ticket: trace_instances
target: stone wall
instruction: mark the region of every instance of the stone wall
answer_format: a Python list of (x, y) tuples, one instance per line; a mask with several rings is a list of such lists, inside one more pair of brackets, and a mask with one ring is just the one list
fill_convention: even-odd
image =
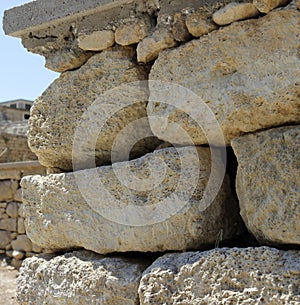
[(40, 253), (44, 250), (42, 248), (32, 243), (30, 239), (27, 237), (24, 222), (24, 209), (22, 201), (22, 192), (20, 186), (20, 182), (21, 178), (27, 175), (38, 174), (45, 174), (45, 168), (40, 165), (38, 161), (31, 161), (25, 162), (4, 163), (0, 164), (0, 254), (4, 254), (11, 259), (11, 264), (17, 268), (21, 265), (22, 259), (33, 256), (35, 254)]
[(23, 263), (18, 281), (18, 300), (20, 305), (55, 304), (192, 304), (300, 304), (299, 290), (300, 282), (300, 221), (299, 148), (300, 101), (299, 96), (300, 72), (299, 48), (300, 22), (299, 1), (269, 0), (240, 1), (236, 4), (229, 1), (133, 1), (50, 1), (38, 0), (6, 12), (4, 18), (4, 28), (7, 34), (22, 38), (23, 45), (30, 51), (46, 57), (46, 67), (62, 73), (35, 102), (31, 112), (29, 135), (29, 146), (47, 169), (47, 176), (32, 175), (21, 178), (26, 232), (33, 243), (54, 253), (26, 259)]
[[(27, 137), (23, 135), (22, 135), (0, 132), (0, 163), (9, 162), (23, 161), (30, 160), (36, 160), (37, 158), (35, 154), (29, 149), (28, 144)], [(12, 124), (12, 129), (18, 127), (14, 126), (17, 124)], [(6, 125), (6, 129), (8, 128)]]

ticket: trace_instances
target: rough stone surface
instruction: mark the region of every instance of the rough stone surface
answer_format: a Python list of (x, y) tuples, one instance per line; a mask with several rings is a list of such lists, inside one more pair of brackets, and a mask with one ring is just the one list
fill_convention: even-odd
[[(158, 150), (139, 159), (116, 164), (115, 169), (121, 173), (122, 184), (115, 175), (111, 166), (97, 168), (97, 173), (103, 184), (102, 189), (94, 179), (92, 169), (78, 172), (84, 181), (80, 188), (88, 193), (88, 204), (84, 199), (77, 186), (73, 173), (50, 175), (46, 177), (34, 176), (22, 178), (22, 184), (26, 218), (26, 231), (32, 241), (43, 248), (56, 249), (62, 249), (80, 247), (103, 254), (111, 252), (139, 251), (143, 252), (173, 250), (197, 249), (210, 244), (214, 244), (221, 232), (225, 241), (239, 234), (239, 227), (237, 207), (231, 194), (229, 181), (226, 177), (220, 190), (214, 201), (203, 208), (200, 203), (210, 172), (210, 154), (208, 148), (198, 148), (198, 156), (194, 154), (192, 149), (188, 147), (178, 149), (170, 148)], [(142, 218), (132, 211), (120, 211), (121, 217), (113, 218), (118, 213), (118, 209), (128, 205), (132, 208), (143, 207), (150, 219)], [(192, 179), (191, 175), (197, 168), (198, 161), (200, 165), (200, 176), (193, 195), (190, 195)], [(171, 198), (172, 206), (178, 203), (180, 198), (186, 198), (187, 203), (170, 213), (170, 206), (166, 203), (158, 204), (167, 198)], [(128, 164), (134, 174), (138, 175), (137, 190), (131, 188), (132, 178), (126, 171)], [(116, 200), (120, 200), (116, 207), (113, 203), (113, 199), (106, 196), (107, 192)], [(181, 168), (181, 160), (187, 160), (188, 166)], [(106, 218), (102, 216), (107, 206), (109, 214), (104, 214)], [(97, 210), (98, 204), (103, 209)], [(147, 178), (151, 179), (150, 186)], [(180, 174), (183, 178), (179, 182)], [(150, 172), (154, 174), (149, 177)]]
[(8, 203), (6, 210), (7, 215), (11, 217), (12, 218), (17, 218), (18, 216), (18, 203), (16, 202), (12, 202)]
[(203, 305), (220, 304), (264, 304), (281, 305), (300, 304), (299, 290), (300, 280), (300, 258), (299, 251), (283, 251), (266, 247), (257, 248), (233, 249), (225, 248), (202, 252), (190, 252), (178, 254), (168, 254), (161, 257), (145, 270), (139, 287), (140, 305), (160, 304), (169, 305), (190, 305), (199, 304)]
[(257, 239), (263, 243), (274, 244), (300, 244), (300, 191), (299, 176), (300, 162), (299, 158), (300, 144), (300, 125), (288, 127), (276, 128), (244, 136), (233, 140), (232, 145), (238, 160), (238, 169), (236, 181), (236, 189), (238, 194), (241, 211), (241, 214), (249, 230), (254, 234)]
[(78, 44), (81, 49), (89, 51), (100, 51), (108, 48), (114, 45), (115, 41), (115, 35), (113, 31), (109, 30), (101, 30), (103, 31), (98, 31), (87, 34), (85, 34), (79, 35), (78, 40)]
[(5, 218), (7, 219), (2, 218), (0, 221), (0, 230), (4, 230), (13, 232), (16, 231), (17, 231), (17, 220), (12, 218)]
[[(45, 39), (41, 39), (39, 36), (35, 37), (27, 36), (22, 38), (22, 43), (25, 48), (32, 53), (41, 55), (45, 57), (45, 67), (56, 72), (62, 73), (63, 72), (76, 69), (82, 66), (94, 53), (85, 51), (79, 48), (77, 42), (73, 40), (72, 32), (69, 37), (66, 36), (65, 39), (60, 39), (60, 40), (51, 38)], [(64, 40), (68, 39), (68, 41)]]
[(22, 191), (20, 187), (15, 193), (13, 199), (18, 202), (22, 202)]
[(219, 25), (227, 25), (232, 23), (236, 21), (257, 17), (259, 14), (259, 12), (255, 6), (251, 3), (238, 3), (234, 2), (227, 5), (219, 10), (213, 14), (212, 18), (215, 23)]
[(260, 12), (264, 13), (268, 13), (275, 8), (281, 6), (283, 6), (289, 3), (292, 0), (253, 0), (253, 3)]
[[(200, 97), (211, 109), (219, 123), (225, 137), (226, 143), (230, 145), (230, 140), (244, 133), (279, 125), (299, 122), (299, 95), (300, 73), (299, 48), (298, 39), (300, 32), (299, 22), (300, 16), (298, 10), (280, 10), (269, 14), (259, 19), (242, 21), (229, 26), (192, 41), (179, 48), (162, 52), (152, 68), (149, 79), (170, 83), (174, 83), (190, 89)], [(159, 96), (152, 90), (147, 110), (149, 116), (161, 116), (169, 119), (169, 124), (162, 126), (161, 120), (156, 118), (149, 119), (153, 133), (159, 138), (172, 143), (187, 144), (174, 132), (172, 123), (177, 122), (188, 132), (197, 145), (207, 143), (207, 139), (197, 124), (189, 119), (187, 115), (171, 106), (164, 104), (164, 97)], [(199, 113), (199, 122), (209, 124), (205, 116)], [(184, 105), (189, 108), (189, 102)], [(196, 113), (195, 109), (189, 109)]]
[(2, 180), (4, 181), (0, 181), (0, 201), (8, 201), (13, 199), (13, 195), (17, 189), (18, 188), (18, 184), (16, 181), (6, 180)]
[(12, 241), (12, 246), (13, 250), (19, 251), (30, 252), (32, 251), (32, 243), (29, 238), (25, 235), (19, 235), (16, 240)]
[(132, 19), (128, 20), (121, 25), (116, 29), (115, 35), (115, 39), (117, 43), (123, 46), (125, 46), (138, 43), (142, 40), (148, 35), (151, 28), (151, 25), (150, 20), (144, 19), (140, 19), (134, 18), (136, 19)]
[(198, 11), (191, 12), (193, 13), (187, 15), (186, 20), (186, 25), (188, 30), (192, 35), (196, 37), (200, 37), (212, 31), (217, 29), (219, 27), (211, 20), (211, 16), (209, 13), (202, 10), (198, 10)]
[(184, 42), (188, 41), (191, 37), (186, 25), (186, 14), (182, 13), (175, 13), (173, 18), (174, 18), (172, 26), (172, 30), (173, 36), (175, 40), (180, 42)]
[(4, 231), (0, 231), (0, 249), (4, 249), (10, 242), (11, 240), (10, 236), (10, 232)]
[(137, 49), (137, 58), (138, 62), (146, 63), (151, 61), (157, 58), (160, 52), (166, 49), (176, 46), (177, 43), (172, 32), (169, 28), (165, 27), (158, 27), (152, 34), (144, 39), (138, 44)]
[(24, 223), (24, 218), (18, 218), (17, 225), (17, 230), (19, 234), (25, 234), (26, 232), (25, 226)]
[(20, 305), (35, 305), (58, 304), (71, 305), (76, 304), (87, 305), (91, 304), (104, 305), (139, 305), (137, 289), (142, 273), (149, 264), (147, 260), (129, 259), (118, 257), (105, 257), (86, 251), (77, 251), (55, 257), (49, 255), (41, 257), (34, 257), (25, 260), (20, 270), (20, 274), (17, 281), (17, 297)]
[[(114, 49), (104, 51), (95, 55), (83, 66), (78, 70), (64, 73), (36, 100), (31, 112), (29, 136), (29, 144), (31, 148), (38, 156), (41, 163), (47, 167), (52, 167), (67, 170), (72, 170), (72, 148), (75, 131), (79, 124), (83, 114), (101, 94), (122, 84), (147, 79), (147, 74), (144, 67), (136, 66), (132, 61), (135, 52), (133, 48), (127, 47), (119, 47)], [(98, 118), (92, 122), (99, 124), (99, 129), (95, 129), (94, 124), (87, 126), (87, 131), (91, 134), (100, 133), (95, 147), (96, 161), (97, 165), (110, 163), (111, 157), (111, 151), (113, 142), (117, 134), (130, 123), (140, 118), (146, 117), (146, 93), (140, 93), (133, 96), (120, 90), (115, 92), (109, 98), (109, 109), (98, 107), (93, 114)], [(150, 151), (158, 145), (153, 139), (144, 139), (134, 146), (131, 152), (133, 158)], [(151, 133), (149, 125), (145, 124), (144, 129), (128, 132), (121, 141), (125, 143), (135, 136), (135, 132)], [(113, 109), (119, 110), (112, 118), (107, 121), (101, 130), (101, 123), (107, 111)], [(119, 151), (118, 161), (127, 159), (126, 152)], [(124, 100), (134, 103), (131, 107), (124, 108)]]

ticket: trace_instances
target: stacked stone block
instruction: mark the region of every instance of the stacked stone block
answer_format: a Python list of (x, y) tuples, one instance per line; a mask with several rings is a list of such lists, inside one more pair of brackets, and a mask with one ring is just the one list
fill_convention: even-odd
[(4, 163), (0, 164), (0, 254), (4, 254), (11, 259), (11, 264), (16, 267), (20, 267), (22, 260), (35, 254), (43, 252), (42, 248), (32, 243), (26, 234), (25, 223), (24, 225), (25, 218), (24, 209), (22, 201), (22, 192), (20, 186), (20, 181), (23, 176), (35, 174), (45, 174), (45, 169), (36, 161), (32, 162), (26, 162)]
[[(49, 170), (46, 176), (35, 175), (22, 178), (25, 220), (28, 235), (36, 245), (61, 253), (30, 258), (24, 261), (18, 283), (18, 299), (20, 304), (213, 304), (299, 304), (300, 233), (299, 141), (300, 108), (299, 91), (300, 75), (299, 46), (299, 5), (295, 2), (262, 0), (249, 2), (155, 1), (87, 1), (84, 8), (75, 0), (59, 3), (55, 0), (45, 15), (40, 13), (46, 2), (38, 0), (25, 6), (34, 18), (28, 19), (20, 7), (6, 12), (4, 25), (7, 33), (22, 38), (24, 46), (31, 51), (46, 56), (46, 67), (62, 73), (36, 101), (32, 109), (29, 134), (30, 147)], [(225, 146), (232, 147), (238, 163), (236, 176), (233, 162), (225, 154)]]

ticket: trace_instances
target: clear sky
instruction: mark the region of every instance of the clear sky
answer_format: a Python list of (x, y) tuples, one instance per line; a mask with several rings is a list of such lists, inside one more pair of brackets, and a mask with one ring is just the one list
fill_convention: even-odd
[(0, 16), (1, 20), (0, 39), (0, 102), (21, 98), (31, 100), (36, 99), (49, 85), (59, 74), (49, 70), (44, 67), (44, 59), (42, 56), (30, 53), (22, 46), (21, 39), (5, 36), (2, 27), (2, 22), (4, 10), (29, 2), (29, 0), (0, 0)]

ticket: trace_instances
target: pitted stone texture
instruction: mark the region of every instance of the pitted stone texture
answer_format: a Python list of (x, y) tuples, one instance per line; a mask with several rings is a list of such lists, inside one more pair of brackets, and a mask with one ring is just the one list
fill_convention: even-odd
[(124, 23), (117, 28), (115, 34), (115, 38), (117, 43), (123, 46), (125, 46), (138, 43), (139, 42), (144, 39), (148, 35), (151, 28), (151, 21), (147, 18), (141, 19), (135, 18), (133, 19), (125, 20)]
[(103, 30), (101, 31), (96, 31), (91, 33), (79, 35), (78, 40), (78, 44), (81, 49), (89, 51), (100, 51), (108, 48), (114, 45), (115, 41), (115, 35), (113, 31), (109, 30)]
[(238, 168), (236, 182), (236, 188), (239, 199), (241, 214), (248, 228), (260, 242), (270, 244), (300, 244), (300, 186), (299, 179), (300, 161), (299, 157), (300, 145), (300, 125), (288, 127), (276, 128), (240, 137), (233, 140), (232, 145), (238, 160)]
[[(210, 108), (215, 115), (225, 136), (226, 144), (230, 144), (230, 140), (244, 133), (289, 123), (296, 123), (300, 121), (299, 108), (300, 103), (299, 98), (300, 70), (299, 52), (300, 14), (297, 10), (280, 10), (269, 14), (259, 19), (248, 20), (234, 23), (229, 26), (192, 41), (177, 49), (162, 52), (153, 65), (150, 75), (150, 80), (177, 84), (190, 89), (200, 97)], [(179, 123), (190, 135), (197, 145), (208, 143), (199, 126), (184, 113), (169, 105), (163, 104), (165, 97), (158, 97), (150, 83), (151, 95), (147, 110), (149, 116), (161, 116), (169, 119), (169, 124), (162, 125), (160, 119), (153, 117), (149, 119), (153, 133), (158, 137), (168, 142), (188, 145), (174, 132), (173, 123)], [(209, 125), (206, 116), (202, 115), (201, 100), (199, 100), (199, 107), (198, 122)], [(197, 113), (197, 109), (190, 109), (193, 113)], [(189, 107), (188, 101), (184, 106)]]
[[(22, 182), (23, 194), (26, 218), (26, 231), (31, 240), (36, 244), (44, 248), (53, 249), (63, 249), (81, 247), (102, 254), (113, 252), (138, 251), (144, 252), (151, 251), (198, 249), (210, 244), (214, 244), (222, 231), (224, 241), (239, 235), (239, 224), (237, 207), (231, 193), (229, 179), (226, 177), (220, 190), (213, 202), (201, 209), (200, 202), (210, 174), (210, 150), (206, 148), (198, 148), (198, 156), (191, 147), (184, 148), (170, 148), (158, 150), (139, 159), (129, 161), (130, 168), (141, 180), (136, 190), (127, 186), (131, 181), (131, 176), (127, 175), (126, 167), (129, 162), (117, 163), (114, 168), (126, 176), (121, 183), (114, 173), (112, 166), (99, 167), (97, 173), (103, 184), (102, 189), (97, 181), (93, 181), (92, 170), (85, 170), (80, 172), (84, 181), (81, 189), (85, 190), (90, 201), (86, 202), (79, 190), (74, 177), (74, 173), (55, 174), (44, 177), (39, 176), (23, 177)], [(134, 216), (126, 211), (122, 215), (125, 219), (113, 218), (118, 211), (113, 203), (116, 199), (120, 201), (120, 206), (143, 207), (148, 208), (149, 214), (159, 208), (158, 204), (167, 198), (171, 198), (174, 205), (181, 198), (188, 200), (186, 204), (169, 215), (170, 208), (163, 203), (158, 212), (168, 216), (158, 222), (154, 213), (154, 219), (146, 220), (135, 226), (127, 224), (139, 223), (141, 216)], [(189, 194), (190, 185), (192, 181), (191, 174), (197, 167), (198, 161), (200, 168), (199, 179), (193, 194)], [(102, 209), (106, 209), (111, 213), (104, 219), (102, 210), (98, 212), (93, 205), (101, 205)], [(188, 161), (188, 166), (181, 168), (181, 162), (183, 158)], [(148, 183), (149, 173), (153, 173), (150, 187)], [(107, 191), (113, 197), (108, 199), (106, 195)], [(176, 184), (180, 184), (178, 191)], [(163, 170), (165, 165), (165, 175)]]
[(218, 27), (211, 19), (211, 12), (203, 10), (198, 10), (191, 13), (187, 15), (186, 20), (186, 25), (188, 30), (192, 35), (196, 37), (200, 37), (214, 30), (218, 29)]
[(75, 251), (77, 252), (68, 253), (61, 256), (46, 255), (39, 257), (33, 257), (24, 261), (17, 282), (17, 297), (20, 305), (41, 305), (56, 304), (73, 305), (77, 304), (86, 305), (94, 304), (101, 305), (139, 305), (137, 289), (142, 273), (149, 264), (147, 260), (129, 259), (118, 257), (105, 257), (86, 251)]
[[(29, 138), (29, 144), (31, 148), (38, 156), (41, 163), (47, 167), (68, 170), (72, 170), (72, 148), (75, 131), (79, 124), (83, 114), (101, 94), (122, 84), (147, 79), (147, 74), (144, 67), (136, 66), (132, 61), (135, 52), (133, 48), (127, 47), (118, 47), (95, 55), (83, 66), (78, 70), (64, 73), (56, 80), (50, 86), (36, 101), (31, 111)], [(112, 144), (117, 134), (128, 124), (140, 118), (146, 117), (146, 104), (147, 94), (141, 92), (135, 96), (118, 91), (109, 98), (109, 108), (119, 110), (114, 116), (105, 123), (102, 130), (92, 130), (92, 126), (86, 126), (90, 133), (100, 133), (97, 141), (95, 154), (97, 165), (110, 163)], [(131, 152), (133, 158), (148, 152), (157, 146), (158, 142), (151, 139), (144, 139), (134, 146)], [(93, 115), (97, 116), (97, 123), (101, 124), (107, 110), (100, 106)], [(126, 152), (119, 152), (120, 156), (117, 161), (127, 160)], [(125, 99), (135, 105), (125, 108), (123, 103)], [(130, 137), (134, 137), (134, 131), (122, 139), (126, 143)], [(145, 134), (151, 134), (150, 127), (145, 124), (144, 128)]]
[(215, 23), (219, 25), (227, 25), (232, 23), (236, 21), (257, 17), (259, 14), (259, 12), (255, 6), (251, 3), (238, 3), (234, 2), (227, 5), (219, 10), (213, 14), (212, 18)]
[(80, 67), (87, 62), (87, 60), (95, 53), (85, 51), (79, 48), (77, 42), (73, 38), (72, 33), (70, 33), (70, 37), (66, 36), (65, 39), (61, 38), (42, 38), (38, 37), (26, 36), (22, 38), (22, 43), (25, 48), (32, 53), (41, 55), (45, 57), (45, 67), (56, 72), (60, 73), (76, 69)]
[(144, 39), (138, 44), (137, 49), (137, 58), (138, 62), (147, 63), (154, 60), (158, 57), (159, 53), (166, 49), (176, 46), (177, 43), (171, 30), (167, 27), (158, 27), (152, 34)]
[(253, 3), (257, 8), (260, 12), (264, 13), (268, 13), (275, 8), (281, 6), (283, 6), (292, 1), (290, 0), (254, 0)]
[(260, 304), (287, 305), (300, 303), (299, 287), (300, 283), (300, 258), (299, 251), (282, 251), (267, 247), (238, 249), (234, 248), (225, 248), (202, 252), (189, 252), (178, 254), (168, 254), (161, 257), (145, 270), (139, 287), (140, 305), (160, 304), (169, 305), (192, 305), (199, 304), (203, 305), (220, 304), (241, 304), (245, 305)]

